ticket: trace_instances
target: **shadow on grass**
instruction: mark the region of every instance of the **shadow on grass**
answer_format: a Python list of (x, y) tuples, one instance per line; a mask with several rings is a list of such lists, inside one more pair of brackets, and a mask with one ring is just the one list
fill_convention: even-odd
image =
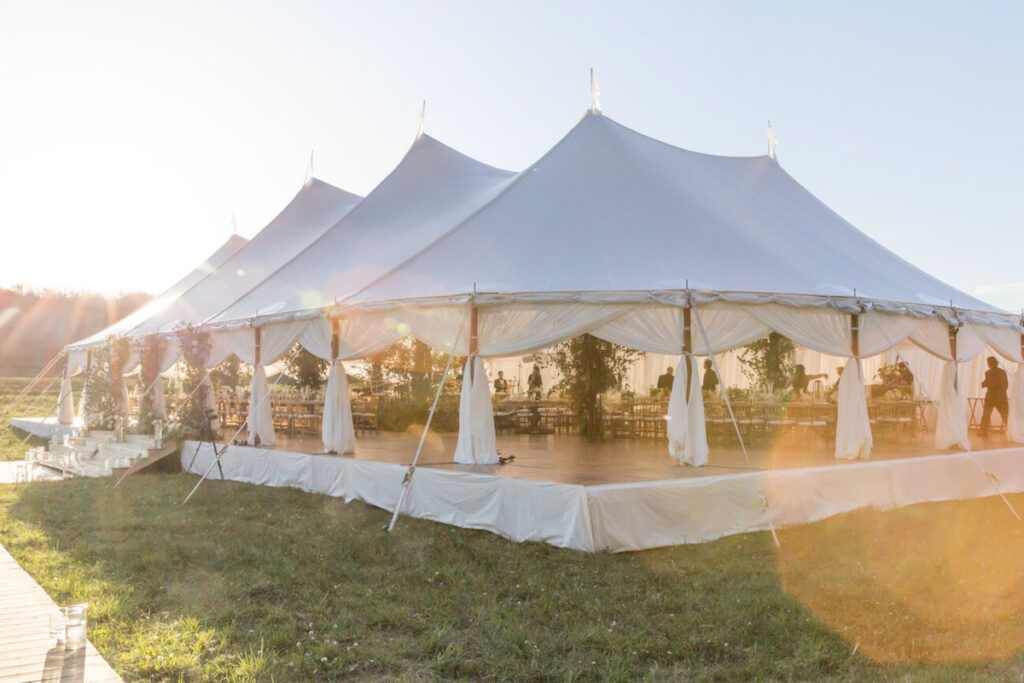
[[(862, 512), (782, 533), (783, 551), (777, 555), (767, 534), (750, 534), (701, 545), (619, 555), (591, 555), (534, 544), (515, 544), (490, 534), (403, 518), (394, 534), (385, 534), (388, 513), (365, 505), (289, 490), (209, 480), (186, 507), (179, 504), (196, 480), (192, 475), (143, 475), (112, 489), (109, 481), (73, 481), (0, 490), (0, 540), (57, 601), (85, 600), (93, 603), (89, 636), (119, 672), (130, 678), (326, 680), (344, 677), (555, 679), (805, 679), (986, 674), (1005, 678), (1021, 670), (1019, 657), (980, 664), (924, 664), (919, 662), (979, 657), (942, 657), (947, 641), (983, 637), (957, 618), (909, 622), (907, 594), (931, 604), (951, 595), (926, 569), (952, 504), (930, 505), (884, 513)], [(990, 604), (1014, 589), (1007, 569), (978, 578), (980, 588), (1004, 577)], [(899, 620), (936, 633), (908, 649), (906, 633), (892, 625)], [(1009, 629), (981, 657), (1007, 655), (1017, 632)], [(976, 523), (1000, 516), (987, 500), (977, 502)], [(975, 551), (969, 544), (948, 547), (950, 558)], [(926, 577), (931, 591), (915, 587), (913, 576)], [(1017, 602), (1003, 617), (1020, 621)], [(899, 563), (900, 552), (916, 559)]]

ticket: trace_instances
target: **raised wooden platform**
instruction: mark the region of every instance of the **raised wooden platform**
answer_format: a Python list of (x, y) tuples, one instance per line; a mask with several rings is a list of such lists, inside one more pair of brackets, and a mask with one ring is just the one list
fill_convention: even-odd
[[(749, 452), (749, 463), (738, 449), (713, 449), (708, 467), (684, 467), (674, 463), (661, 441), (627, 440), (592, 445), (574, 436), (499, 436), (501, 454), (517, 456), (512, 465), (462, 466), (451, 461), (456, 436), (431, 434), (413, 479), (404, 513), (459, 526), (487, 529), (517, 541), (534, 540), (587, 551), (622, 551), (709, 540), (726, 535), (804, 523), (861, 507), (889, 508), (919, 502), (979, 497), (1024, 491), (1024, 447), (1006, 448), (1002, 436), (986, 440), (987, 449), (969, 453), (936, 454), (921, 436), (882, 445), (869, 461), (836, 461), (821, 444), (773, 443)], [(351, 500), (356, 499), (390, 510), (396, 506), (403, 479), (416, 449), (417, 434), (383, 434), (360, 437), (354, 457), (311, 455), (323, 447), (315, 439), (283, 439), (272, 449), (231, 446), (223, 457), (224, 478), (255, 484), (292, 487)], [(182, 458), (183, 469), (218, 477), (211, 446), (204, 446), (193, 464), (194, 442), (186, 442)]]

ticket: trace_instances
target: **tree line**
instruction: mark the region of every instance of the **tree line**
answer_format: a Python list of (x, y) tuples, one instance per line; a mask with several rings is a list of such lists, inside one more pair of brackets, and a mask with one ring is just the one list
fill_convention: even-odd
[(0, 376), (34, 376), (65, 346), (99, 331), (136, 310), (152, 298), (150, 294), (134, 292), (109, 297), (87, 292), (37, 291), (15, 287), (0, 290)]

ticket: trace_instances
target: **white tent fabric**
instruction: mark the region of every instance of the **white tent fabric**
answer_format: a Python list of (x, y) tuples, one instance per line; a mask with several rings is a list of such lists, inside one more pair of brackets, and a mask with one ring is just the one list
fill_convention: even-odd
[(666, 428), (670, 455), (682, 465), (702, 466), (707, 463), (709, 450), (707, 443), (703, 400), (699, 377), (694, 373), (687, 392), (689, 372), (688, 360), (685, 355), (678, 363), (667, 410), (667, 423)]
[(57, 409), (58, 424), (65, 425), (71, 425), (74, 421), (74, 406), (70, 375), (66, 369), (62, 377)]
[(481, 359), (477, 357), (468, 359), (464, 369), (460, 401), (460, 415), (458, 439), (454, 457), (456, 462), (466, 464), (493, 464), (498, 462), (495, 430), (488, 379)]
[(1012, 376), (1011, 391), (1009, 395), (1009, 416), (1007, 430), (1007, 438), (1011, 441), (1017, 443), (1024, 443), (1024, 363), (1018, 363)]
[(870, 455), (873, 443), (867, 406), (861, 364), (857, 358), (849, 358), (839, 382), (835, 455), (836, 459), (867, 459)]
[[(678, 306), (655, 305), (651, 306), (633, 306), (615, 320), (593, 331), (595, 336), (620, 345), (649, 352), (677, 356), (682, 348), (683, 332), (683, 309)], [(700, 315), (712, 347), (709, 353), (719, 353), (751, 342), (765, 336), (770, 332), (770, 328), (744, 311), (727, 306), (713, 304), (700, 309)], [(696, 355), (707, 355), (709, 352), (701, 335), (693, 333), (693, 350)]]
[(959, 447), (965, 450), (970, 450), (968, 438), (967, 403), (961, 386), (957, 381), (957, 363), (951, 360), (945, 363), (939, 394), (937, 400), (939, 413), (935, 433), (935, 447), (942, 450)]
[(88, 362), (89, 352), (84, 349), (69, 351), (67, 354), (67, 371), (69, 376), (73, 377), (85, 371)]
[(253, 376), (247, 421), (250, 439), (254, 444), (257, 437), (261, 445), (268, 446), (276, 446), (276, 436), (273, 425), (272, 409), (265, 369), (262, 365), (253, 366)]
[[(249, 240), (233, 234), (212, 254), (186, 276), (136, 311), (104, 329), (88, 337), (69, 345), (68, 349), (81, 349), (106, 342), (111, 336), (118, 337), (127, 334), (151, 317), (169, 306), (180, 296), (203, 280), (221, 266), (244, 246)], [(80, 361), (76, 360), (74, 374), (84, 367), (84, 350)]]
[[(721, 158), (676, 148), (638, 133), (592, 111), (542, 158), (504, 187), (501, 194), (436, 242), (347, 300), (352, 303), (468, 295), (478, 292), (614, 293), (620, 300), (623, 293), (691, 289), (717, 292), (782, 293), (827, 297), (849, 297), (921, 307), (948, 306), (999, 314), (994, 308), (922, 272), (855, 229), (791, 178), (773, 158)], [(485, 254), (501, 254), (499, 259), (479, 258)]]
[(411, 257), (489, 201), (510, 181), (514, 174), (476, 161), (425, 135), (420, 135), (396, 167), (357, 207), (291, 260), (243, 297), (231, 299), (212, 322), (244, 320), (254, 316), (279, 315), (283, 316), (327, 306), (350, 295)]
[[(130, 331), (133, 336), (155, 333), (166, 333), (184, 324), (197, 325), (203, 323), (254, 287), (318, 238), (359, 203), (359, 197), (314, 178), (307, 182), (283, 210), (241, 249), (210, 274), (157, 313)], [(259, 313), (270, 313), (274, 311), (266, 310)]]
[(355, 432), (345, 368), (340, 360), (336, 360), (331, 363), (328, 375), (322, 421), (322, 439), (325, 452), (329, 453), (346, 454), (355, 452)]

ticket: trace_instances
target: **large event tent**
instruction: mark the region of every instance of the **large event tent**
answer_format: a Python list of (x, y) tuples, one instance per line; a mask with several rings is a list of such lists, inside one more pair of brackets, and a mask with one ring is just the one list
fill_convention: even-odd
[[(164, 333), (177, 321), (202, 322), (220, 345), (259, 367), (272, 362), (297, 341), (316, 355), (334, 360), (368, 355), (410, 334), (434, 346), (469, 356), (460, 412), (460, 439), (456, 458), (463, 462), (494, 462), (493, 418), (479, 356), (504, 356), (538, 349), (584, 332), (641, 350), (683, 356), (670, 405), (670, 452), (683, 463), (703, 464), (707, 453), (700, 393), (690, 381), (692, 356), (715, 354), (750, 342), (774, 330), (817, 352), (849, 358), (841, 385), (836, 457), (866, 457), (872, 447), (859, 360), (909, 341), (948, 363), (938, 400), (942, 415), (935, 433), (938, 447), (967, 446), (964, 396), (956, 381), (956, 366), (991, 346), (1009, 361), (1021, 363), (1021, 321), (923, 273), (855, 229), (791, 178), (773, 157), (728, 158), (696, 153), (658, 142), (612, 121), (594, 108), (539, 161), (515, 176), (471, 161), (423, 135), (397, 169), (348, 216), (257, 278), (214, 289), (195, 303), (203, 315), (167, 315), (135, 329), (131, 334)], [(328, 389), (328, 402), (341, 402), (336, 414), (346, 415), (347, 394)], [(250, 413), (250, 425), (260, 436), (267, 420)], [(325, 417), (325, 446), (328, 430), (352, 430)], [(254, 372), (253, 406), (265, 394)]]

